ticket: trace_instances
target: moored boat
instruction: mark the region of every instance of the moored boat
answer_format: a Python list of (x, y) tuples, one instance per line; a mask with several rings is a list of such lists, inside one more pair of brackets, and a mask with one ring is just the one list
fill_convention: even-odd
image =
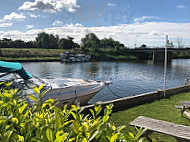
[(67, 51), (67, 52), (60, 54), (61, 62), (85, 62), (90, 61), (91, 57), (90, 55), (82, 54), (75, 54), (77, 53)]
[[(23, 90), (21, 94), (19, 94), (22, 98), (26, 98), (29, 104), (32, 105), (34, 102), (26, 96), (31, 94), (36, 96), (37, 97), (38, 97), (33, 90), (34, 87), (38, 87), (42, 84), (44, 84), (42, 91), (46, 90), (50, 90), (46, 93), (42, 99), (42, 101), (44, 101), (50, 98), (54, 99), (59, 102), (58, 105), (61, 109), (65, 104), (70, 105), (80, 103), (80, 105), (84, 105), (88, 103), (88, 101), (94, 97), (94, 95), (95, 95), (107, 85), (108, 85), (112, 82), (106, 82), (90, 80), (86, 80), (69, 78), (47, 78), (41, 79), (33, 75), (26, 71), (20, 63), (16, 63), (6, 62), (0, 61), (0, 73), (5, 73), (0, 76), (2, 78), (1, 81), (11, 81), (12, 83), (11, 87), (15, 88), (19, 88), (19, 90)], [(4, 77), (9, 75), (12, 74), (14, 75), (8, 78)]]

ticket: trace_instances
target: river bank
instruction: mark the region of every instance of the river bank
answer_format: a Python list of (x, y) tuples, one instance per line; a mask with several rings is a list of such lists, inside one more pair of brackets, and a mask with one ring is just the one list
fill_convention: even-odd
[[(28, 62), (47, 61), (47, 62), (52, 61), (60, 61), (60, 54), (67, 51), (73, 51), (77, 53), (80, 53), (80, 50), (72, 50), (54, 49), (50, 49), (32, 48), (1, 48), (0, 51), (0, 59), (4, 61), (13, 61)], [(136, 61), (139, 59), (135, 56), (133, 56), (131, 55), (125, 56), (117, 54), (113, 54), (108, 52), (100, 52), (102, 53), (97, 53), (91, 54), (91, 57), (92, 61)]]
[[(7, 61), (29, 62), (36, 62), (45, 61), (49, 62), (56, 61), (60, 61), (60, 54), (65, 52), (68, 51), (72, 51), (78, 53), (83, 53), (80, 49), (69, 50), (61, 49), (51, 49), (33, 48), (1, 48), (0, 51), (0, 60)], [(152, 54), (150, 53), (129, 53), (124, 51), (117, 52), (119, 51), (115, 51), (112, 49), (100, 49), (98, 50), (93, 52), (89, 50), (88, 52), (85, 52), (85, 54), (87, 54), (91, 55), (91, 60), (94, 61), (133, 61), (137, 62), (140, 61), (151, 60), (152, 58)], [(186, 59), (190, 58), (190, 52), (181, 52), (175, 52), (172, 54), (172, 58), (175, 59)]]

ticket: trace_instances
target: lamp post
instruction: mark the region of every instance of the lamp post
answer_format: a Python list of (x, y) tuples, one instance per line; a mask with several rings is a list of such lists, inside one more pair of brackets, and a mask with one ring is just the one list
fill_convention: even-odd
[(166, 82), (167, 68), (167, 53), (168, 39), (168, 35), (166, 35), (166, 41), (165, 52), (165, 56), (164, 69), (164, 99), (166, 95)]

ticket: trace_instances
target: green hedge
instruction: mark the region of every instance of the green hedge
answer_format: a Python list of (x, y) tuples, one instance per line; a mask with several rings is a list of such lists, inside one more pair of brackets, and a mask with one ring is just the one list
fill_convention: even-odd
[(54, 105), (52, 105), (56, 102), (52, 99), (47, 100), (44, 102), (41, 101), (46, 92), (39, 91), (44, 87), (42, 86), (33, 90), (38, 94), (39, 100), (34, 97), (35, 96), (29, 95), (28, 97), (36, 102), (32, 107), (29, 107), (26, 100), (24, 99), (21, 100), (19, 96), (20, 92), (16, 89), (10, 89), (10, 83), (4, 84), (4, 87), (0, 89), (0, 141), (5, 142), (29, 142), (33, 141), (44, 142), (100, 142), (134, 142), (141, 141), (140, 137), (143, 132), (143, 129), (138, 129), (136, 134), (126, 132), (126, 134), (120, 131), (126, 126), (117, 127), (109, 120), (113, 105), (106, 106), (103, 117), (99, 115), (102, 110), (101, 106), (95, 104), (94, 110), (90, 110), (91, 114), (87, 115), (81, 114), (82, 110), (78, 106), (72, 105), (70, 109), (65, 105), (63, 111)]

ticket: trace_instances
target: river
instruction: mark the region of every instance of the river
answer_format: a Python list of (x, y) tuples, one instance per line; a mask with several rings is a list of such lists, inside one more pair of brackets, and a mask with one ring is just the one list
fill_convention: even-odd
[[(26, 70), (35, 75), (41, 78), (48, 77), (66, 77), (87, 79), (104, 80), (108, 80), (112, 79), (113, 84), (110, 85), (110, 87), (113, 92), (121, 97), (131, 96), (136, 95), (147, 92), (154, 91), (158, 89), (163, 89), (164, 71), (163, 63), (154, 63), (150, 61), (133, 63), (129, 62), (94, 62), (72, 63), (68, 64), (57, 62), (36, 62), (22, 63)], [(172, 62), (168, 63), (167, 72), (167, 88), (184, 85), (184, 79), (190, 77), (190, 59), (178, 59), (176, 60), (172, 60)], [(117, 99), (118, 97), (111, 93), (108, 88), (105, 87), (102, 91), (97, 94), (90, 102), (91, 103), (98, 101), (103, 101)]]

